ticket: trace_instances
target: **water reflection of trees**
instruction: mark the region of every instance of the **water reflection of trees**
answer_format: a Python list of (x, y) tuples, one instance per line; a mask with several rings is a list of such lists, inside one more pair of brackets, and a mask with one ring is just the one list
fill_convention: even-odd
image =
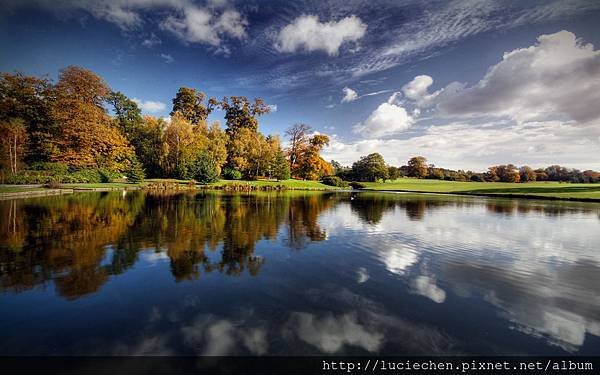
[(150, 249), (166, 253), (170, 261), (171, 272), (177, 281), (197, 278), (201, 274), (216, 271), (229, 275), (239, 275), (245, 272), (257, 276), (266, 260), (255, 253), (256, 242), (263, 240), (275, 240), (283, 226), (287, 227), (287, 242), (290, 247), (301, 248), (311, 241), (322, 241), (327, 235), (317, 222), (318, 215), (334, 203), (326, 194), (293, 195), (287, 194), (264, 194), (232, 195), (212, 193), (187, 194), (183, 193), (127, 193), (116, 193), (86, 194), (0, 202), (0, 214), (9, 220), (3, 221), (0, 230), (0, 285), (3, 290), (22, 291), (53, 280), (58, 293), (67, 298), (74, 298), (97, 291), (112, 275), (122, 273), (137, 262), (140, 250)]
[(153, 250), (169, 257), (171, 274), (178, 281), (194, 279), (205, 273), (217, 272), (229, 275), (258, 275), (267, 260), (255, 252), (257, 241), (275, 241), (281, 232), (283, 244), (292, 249), (301, 249), (311, 242), (324, 240), (328, 234), (319, 224), (319, 216), (340, 202), (349, 202), (352, 212), (368, 224), (379, 224), (388, 213), (403, 212), (411, 220), (426, 220), (427, 212), (445, 207), (480, 206), (495, 214), (510, 215), (537, 212), (546, 215), (559, 215), (599, 209), (598, 206), (548, 204), (511, 200), (480, 200), (464, 197), (369, 193), (305, 193), (291, 192), (283, 194), (261, 193), (240, 195), (209, 192), (196, 193), (132, 193), (110, 192), (4, 201), (0, 201), (0, 215), (4, 219), (0, 224), (0, 286), (2, 290), (22, 291), (53, 280), (58, 293), (67, 298), (74, 298), (97, 291), (112, 275), (123, 273), (137, 262), (140, 250)]
[[(367, 193), (357, 193), (351, 195), (351, 210), (367, 224), (379, 224), (386, 213), (392, 212), (396, 209), (402, 210), (410, 220), (417, 221), (423, 220), (427, 212), (446, 207), (464, 208), (465, 207), (482, 206), (482, 200), (471, 197), (436, 195), (395, 194)], [(482, 198), (484, 207), (487, 211), (494, 214), (509, 215), (521, 215), (538, 214), (546, 216), (559, 216), (584, 212), (597, 212), (600, 218), (600, 205), (596, 204), (583, 203), (579, 204), (571, 202), (565, 204), (561, 202), (543, 202), (518, 199), (498, 199)]]
[(355, 213), (365, 222), (369, 224), (376, 224), (380, 223), (386, 213), (391, 212), (395, 209), (403, 210), (409, 220), (418, 221), (423, 220), (427, 211), (447, 206), (455, 206), (472, 205), (477, 204), (472, 200), (449, 197), (424, 195), (404, 194), (359, 193), (351, 196), (351, 209)]

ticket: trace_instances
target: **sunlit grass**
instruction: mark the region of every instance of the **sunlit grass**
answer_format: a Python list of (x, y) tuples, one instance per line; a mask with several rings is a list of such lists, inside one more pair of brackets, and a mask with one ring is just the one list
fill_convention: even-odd
[(377, 183), (364, 183), (369, 190), (405, 191), (418, 192), (445, 193), (450, 193), (510, 196), (527, 196), (551, 198), (572, 199), (600, 199), (600, 184), (590, 184), (547, 182), (513, 183), (471, 182), (463, 182), (405, 178), (401, 179)]

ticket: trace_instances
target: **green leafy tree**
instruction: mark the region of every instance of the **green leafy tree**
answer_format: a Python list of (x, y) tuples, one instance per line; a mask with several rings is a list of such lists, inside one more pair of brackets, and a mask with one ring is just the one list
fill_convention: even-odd
[(257, 98), (252, 102), (243, 96), (232, 96), (228, 98), (226, 97), (218, 104), (225, 112), (225, 116), (227, 129), (227, 133), (231, 136), (239, 130), (243, 128), (249, 129), (255, 131), (258, 129), (258, 117), (262, 115), (270, 112), (270, 108), (261, 98)]
[(217, 181), (219, 176), (219, 173), (217, 165), (215, 161), (209, 154), (205, 152), (201, 152), (198, 156), (193, 163), (191, 167), (191, 174), (194, 179), (200, 183), (205, 184)]
[(352, 165), (352, 174), (357, 181), (377, 181), (381, 179), (386, 180), (389, 176), (388, 168), (381, 154), (377, 153), (373, 153), (362, 157)]
[(138, 158), (134, 158), (131, 162), (131, 164), (129, 168), (126, 173), (127, 180), (134, 183), (142, 182), (145, 178), (145, 173), (142, 164), (136, 159)]
[(121, 131), (132, 144), (135, 148), (138, 141), (139, 141), (140, 131), (143, 121), (140, 108), (138, 107), (137, 103), (130, 99), (121, 92), (111, 92), (107, 99), (108, 102), (112, 105), (115, 116), (115, 122)]
[(170, 115), (172, 116), (178, 113), (193, 125), (197, 125), (202, 122), (206, 121), (209, 115), (218, 103), (213, 97), (206, 102), (206, 94), (198, 90), (187, 87), (181, 87), (173, 100), (173, 107)]
[(291, 175), (290, 171), (290, 167), (287, 159), (283, 150), (279, 149), (274, 159), (273, 164), (273, 177), (279, 180), (285, 180), (290, 179)]
[(395, 180), (401, 177), (401, 172), (399, 168), (394, 166), (389, 166), (388, 169), (388, 176), (390, 180)]

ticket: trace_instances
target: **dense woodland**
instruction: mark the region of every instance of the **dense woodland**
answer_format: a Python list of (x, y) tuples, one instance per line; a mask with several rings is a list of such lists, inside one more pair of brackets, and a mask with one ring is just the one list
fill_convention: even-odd
[[(527, 166), (501, 165), (491, 167), (484, 173), (440, 168), (428, 163), (426, 158), (419, 156), (411, 158), (406, 165), (398, 167), (388, 165), (379, 153), (363, 156), (350, 167), (345, 167), (334, 161), (326, 162), (319, 153), (329, 144), (329, 138), (312, 130), (307, 124), (295, 124), (285, 131), (289, 147), (283, 149), (279, 136), (263, 135), (259, 130), (259, 118), (270, 112), (270, 107), (260, 98), (252, 100), (242, 96), (232, 96), (217, 100), (194, 88), (181, 87), (174, 96), (170, 119), (143, 116), (137, 104), (120, 92), (112, 91), (103, 79), (89, 70), (74, 65), (61, 70), (57, 81), (15, 73), (0, 74), (0, 181), (9, 184), (89, 183), (108, 182), (125, 178), (133, 183), (148, 178), (174, 178), (209, 183), (221, 178), (233, 180), (261, 178), (283, 180), (291, 178), (322, 181), (330, 185), (346, 186), (346, 181), (375, 181), (408, 177), (464, 181), (519, 182), (541, 181), (600, 182), (600, 173), (592, 170), (581, 171), (556, 165), (535, 170)], [(225, 129), (216, 121), (208, 124), (208, 117), (216, 108), (224, 112)]]
[[(296, 178), (316, 180), (332, 172), (331, 165), (321, 158), (319, 152), (330, 141), (326, 135), (310, 135), (306, 126), (296, 136), (294, 145), (287, 156), (278, 136), (264, 135), (258, 130), (258, 118), (269, 112), (270, 108), (261, 98), (250, 100), (242, 96), (225, 97), (221, 100), (206, 97), (204, 93), (193, 88), (181, 87), (174, 97), (170, 120), (142, 115), (138, 105), (122, 93), (112, 91), (100, 76), (81, 67), (71, 66), (62, 70), (56, 84), (47, 79), (15, 74), (2, 74), (0, 78), (0, 129), (2, 137), (2, 179), (7, 183), (94, 182), (107, 182), (124, 176), (131, 181), (138, 181), (146, 177), (159, 177), (212, 182), (221, 177), (229, 179), (252, 179), (259, 178), (288, 179), (292, 176)], [(217, 107), (224, 112), (225, 130), (218, 122), (208, 123), (208, 117)]]

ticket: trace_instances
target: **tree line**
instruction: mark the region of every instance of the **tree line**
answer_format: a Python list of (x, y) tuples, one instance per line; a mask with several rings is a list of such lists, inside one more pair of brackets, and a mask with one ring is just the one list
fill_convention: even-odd
[[(291, 177), (315, 180), (332, 173), (332, 168), (319, 154), (330, 140), (326, 135), (314, 134), (308, 125), (296, 124), (285, 133), (294, 139), (291, 147), (285, 151), (278, 136), (262, 134), (258, 129), (258, 118), (270, 112), (270, 107), (260, 98), (251, 100), (243, 96), (232, 96), (217, 100), (194, 88), (181, 87), (175, 95), (169, 121), (151, 116), (143, 116), (137, 103), (120, 92), (111, 90), (104, 80), (92, 71), (76, 66), (70, 66), (61, 70), (57, 81), (15, 73), (0, 74), (0, 157), (1, 179), (7, 183), (45, 183), (55, 179), (59, 182), (106, 182), (125, 175), (129, 181), (139, 181), (146, 177), (193, 179), (206, 184), (220, 178), (233, 179), (287, 179)], [(208, 124), (208, 117), (217, 108), (224, 112), (225, 130), (217, 120)]]
[[(120, 92), (112, 90), (100, 76), (82, 67), (70, 66), (61, 70), (57, 81), (15, 73), (0, 73), (0, 181), (5, 183), (108, 182), (126, 176), (127, 180), (135, 182), (147, 177), (184, 179), (207, 183), (223, 178), (232, 180), (261, 178), (283, 180), (293, 178), (322, 181), (330, 185), (345, 186), (344, 181), (374, 181), (410, 177), (459, 181), (522, 182), (539, 181), (600, 182), (600, 173), (592, 170), (581, 171), (557, 165), (536, 169), (527, 166), (503, 165), (492, 166), (485, 172), (444, 169), (428, 163), (426, 157), (414, 156), (404, 166), (389, 166), (378, 152), (363, 156), (350, 167), (344, 167), (335, 161), (327, 162), (319, 154), (329, 143), (328, 136), (314, 131), (307, 124), (295, 124), (285, 131), (289, 146), (284, 150), (278, 135), (264, 135), (258, 130), (260, 117), (270, 112), (270, 107), (260, 98), (251, 100), (243, 96), (231, 96), (218, 100), (195, 88), (181, 87), (173, 98), (170, 120), (143, 115), (137, 103)], [(216, 108), (224, 112), (225, 130), (217, 120), (209, 124), (208, 118)]]
[(367, 181), (392, 180), (402, 177), (408, 177), (454, 181), (503, 182), (517, 183), (522, 182), (545, 181), (555, 181), (581, 183), (591, 183), (600, 182), (600, 172), (589, 170), (582, 171), (557, 165), (553, 165), (546, 168), (534, 169), (528, 166), (518, 167), (512, 164), (492, 166), (485, 172), (478, 172), (440, 168), (428, 163), (426, 158), (422, 156), (411, 157), (406, 164), (399, 167), (388, 165), (380, 153), (373, 153), (362, 157), (350, 167), (346, 167), (335, 161), (331, 161), (335, 176), (344, 181)]

